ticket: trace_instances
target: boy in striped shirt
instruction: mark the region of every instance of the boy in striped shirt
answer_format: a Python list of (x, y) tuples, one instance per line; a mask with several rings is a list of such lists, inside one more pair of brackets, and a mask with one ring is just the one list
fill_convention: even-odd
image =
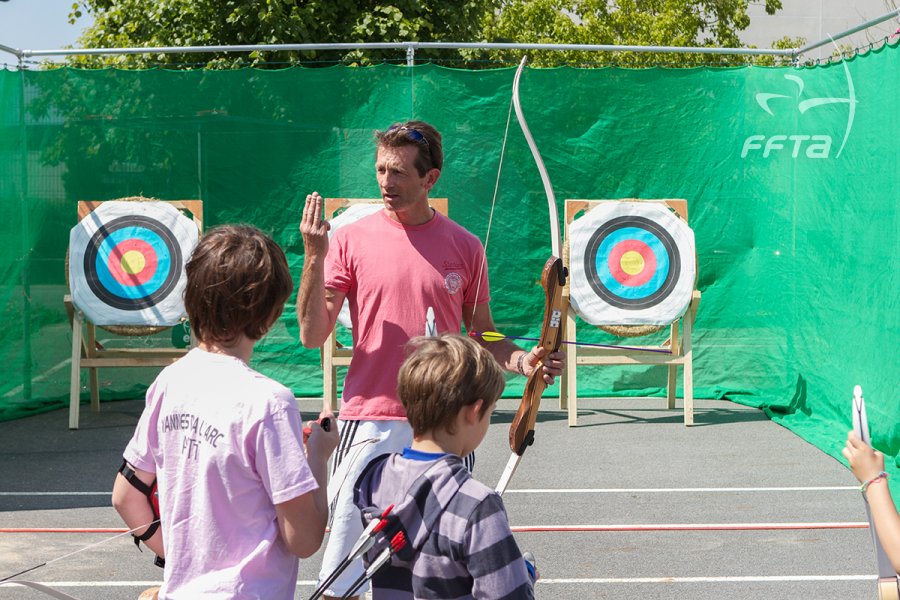
[[(474, 341), (461, 335), (445, 334), (435, 338), (418, 338), (410, 342), (413, 351), (402, 365), (398, 379), (398, 392), (413, 431), (413, 443), (400, 454), (386, 454), (374, 460), (362, 473), (354, 488), (354, 501), (364, 514), (381, 514), (383, 508), (393, 504), (390, 531), (403, 530), (408, 545), (393, 557), (392, 564), (372, 577), (373, 598), (407, 599), (445, 598), (534, 599), (535, 568), (524, 559), (511, 532), (506, 512), (499, 494), (472, 478), (460, 459), (473, 451), (485, 437), (491, 416), (505, 384), (501, 369), (490, 353)], [(369, 559), (381, 551), (382, 543), (369, 553)]]

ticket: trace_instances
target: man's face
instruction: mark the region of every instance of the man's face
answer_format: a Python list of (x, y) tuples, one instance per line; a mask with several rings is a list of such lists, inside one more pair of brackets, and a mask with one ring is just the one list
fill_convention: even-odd
[(434, 184), (439, 173), (435, 168), (427, 172), (424, 177), (420, 176), (414, 166), (418, 151), (418, 147), (410, 145), (398, 147), (378, 147), (376, 157), (376, 170), (378, 183), (384, 204), (388, 210), (401, 214), (411, 209), (420, 210), (427, 205), (428, 192)]

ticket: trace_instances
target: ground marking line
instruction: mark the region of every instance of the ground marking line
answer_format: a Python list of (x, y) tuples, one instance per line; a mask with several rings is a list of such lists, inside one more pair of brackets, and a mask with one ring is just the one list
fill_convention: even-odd
[(827, 529), (864, 529), (869, 527), (868, 522), (810, 522), (808, 523), (730, 523), (708, 524), (701, 523), (693, 524), (631, 524), (535, 526), (511, 526), (513, 532), (634, 532), (646, 531), (650, 532), (659, 531), (751, 531), (774, 530), (804, 530)]
[(854, 486), (820, 486), (800, 487), (796, 486), (786, 487), (717, 487), (694, 488), (562, 488), (538, 489), (534, 488), (526, 489), (509, 489), (504, 493), (511, 494), (564, 493), (687, 493), (714, 492), (782, 492), (805, 491), (859, 491), (859, 485)]
[[(814, 486), (806, 487), (793, 486), (789, 487), (738, 487), (676, 488), (559, 488), (539, 489), (535, 488), (506, 490), (506, 494), (529, 494), (552, 493), (590, 494), (591, 493), (604, 494), (625, 493), (629, 494), (642, 493), (685, 493), (744, 492), (791, 492), (814, 491), (858, 491), (860, 486)], [(26, 492), (0, 492), (0, 496), (111, 496), (111, 491), (95, 492)]]
[[(689, 524), (619, 524), (597, 525), (552, 525), (512, 526), (511, 531), (522, 533), (560, 532), (645, 532), (688, 531), (752, 531), (797, 530), (848, 529), (869, 529), (869, 522), (807, 522), (805, 523), (727, 523), (707, 524), (703, 523)], [(123, 533), (129, 530), (122, 528), (23, 528), (0, 528), (0, 533), (32, 533), (36, 534), (49, 533), (74, 534), (72, 533), (95, 534)]]
[(569, 578), (547, 579), (542, 578), (537, 581), (537, 585), (550, 584), (575, 584), (582, 583), (605, 584), (632, 584), (655, 583), (742, 583), (755, 582), (759, 583), (768, 582), (778, 583), (783, 582), (851, 581), (870, 580), (877, 579), (877, 575), (813, 575), (809, 576), (799, 575), (790, 575), (788, 576), (732, 576), (710, 577), (646, 577), (624, 578)]
[(0, 496), (111, 496), (111, 491), (106, 491), (104, 492), (0, 492)]
[[(788, 575), (786, 576), (740, 576), (680, 577), (676, 576), (666, 577), (602, 578), (567, 578), (541, 579), (537, 581), (538, 586), (560, 584), (636, 584), (659, 583), (778, 583), (799, 582), (858, 581), (871, 581), (877, 579), (877, 575)], [(38, 582), (43, 585), (59, 588), (145, 587), (160, 586), (162, 581), (58, 581), (60, 582)], [(317, 585), (315, 580), (302, 580), (297, 582), (297, 587)], [(6, 583), (15, 584), (14, 580)]]

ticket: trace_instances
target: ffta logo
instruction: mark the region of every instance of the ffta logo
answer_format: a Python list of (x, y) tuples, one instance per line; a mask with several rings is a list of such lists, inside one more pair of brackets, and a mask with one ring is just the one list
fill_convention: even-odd
[[(769, 136), (758, 134), (748, 136), (743, 143), (741, 158), (746, 158), (751, 154), (764, 158), (790, 151), (791, 158), (797, 158), (803, 153), (807, 158), (816, 159), (829, 158), (834, 141), (831, 135), (819, 133), (780, 133)], [(789, 73), (783, 77), (797, 85), (798, 90), (796, 96), (797, 102), (796, 107), (802, 115), (813, 108), (834, 104), (847, 104), (849, 108), (846, 128), (835, 158), (839, 157), (843, 150), (852, 128), (857, 100), (847, 64), (843, 64), (847, 80), (848, 97), (822, 97), (803, 99), (804, 82), (799, 76)], [(770, 115), (775, 116), (770, 104), (774, 100), (792, 100), (794, 96), (777, 93), (757, 93), (755, 99), (760, 108)]]

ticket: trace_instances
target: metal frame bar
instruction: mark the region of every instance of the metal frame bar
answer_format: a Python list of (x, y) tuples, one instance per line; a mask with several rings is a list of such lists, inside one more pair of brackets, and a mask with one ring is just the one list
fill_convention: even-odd
[(819, 41), (799, 48), (794, 51), (797, 57), (807, 52), (818, 48), (868, 28), (881, 23), (893, 17), (900, 19), (900, 10), (894, 10), (874, 19), (865, 22), (859, 25), (841, 32), (834, 36), (829, 36), (825, 39)]
[(335, 49), (339, 50), (368, 49), (400, 49), (405, 50), (407, 65), (414, 65), (416, 49), (483, 49), (615, 52), (748, 55), (789, 56), (795, 64), (800, 56), (805, 53), (883, 22), (894, 17), (900, 18), (900, 10), (894, 10), (822, 40), (799, 48), (781, 49), (686, 47), (617, 45), (512, 43), (407, 42), (323, 43), (165, 47), (101, 48), (79, 49), (55, 49), (41, 50), (19, 49), (0, 44), (0, 50), (15, 55), (21, 65), (26, 58), (39, 57), (140, 54), (213, 53), (241, 53), (257, 51), (305, 51)]
[(487, 49), (610, 52), (641, 52), (762, 55), (791, 56), (794, 50), (785, 49), (725, 48), (693, 47), (561, 44), (512, 43), (411, 42), (369, 42), (371, 43), (291, 44), (200, 46), (170, 47), (66, 49), (44, 50), (19, 50), (23, 58), (36, 57), (82, 55), (158, 54), (205, 53), (269, 51), (304, 51), (334, 49), (392, 49), (405, 50), (408, 63), (414, 60), (415, 50), (432, 48), (451, 49)]

